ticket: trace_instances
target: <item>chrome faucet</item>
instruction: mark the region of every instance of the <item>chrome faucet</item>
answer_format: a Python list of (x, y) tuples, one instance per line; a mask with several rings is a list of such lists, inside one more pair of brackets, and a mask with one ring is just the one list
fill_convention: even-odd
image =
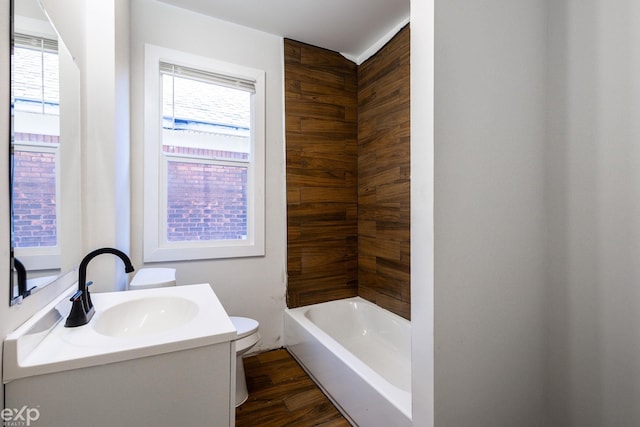
[(99, 255), (109, 253), (117, 256), (122, 260), (125, 265), (125, 272), (129, 273), (135, 270), (128, 256), (123, 252), (117, 249), (111, 248), (100, 248), (91, 252), (84, 257), (79, 266), (78, 279), (78, 290), (70, 299), (73, 303), (71, 311), (65, 323), (65, 327), (72, 327), (81, 326), (89, 322), (95, 312), (90, 296), (88, 287), (92, 282), (86, 282), (86, 278), (87, 266), (92, 259)]

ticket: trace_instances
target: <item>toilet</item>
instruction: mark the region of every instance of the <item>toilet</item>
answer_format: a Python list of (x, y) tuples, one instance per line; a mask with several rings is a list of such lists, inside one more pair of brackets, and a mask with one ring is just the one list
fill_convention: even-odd
[(236, 385), (235, 406), (237, 407), (244, 403), (248, 398), (248, 394), (242, 356), (249, 350), (259, 341), (260, 337), (258, 330), (259, 326), (259, 322), (253, 319), (244, 317), (230, 316), (230, 319), (237, 331), (236, 350)]
[(177, 271), (173, 268), (143, 268), (138, 270), (137, 270), (129, 285), (129, 290), (137, 290), (155, 288), (167, 287), (176, 285), (175, 272)]
[[(247, 400), (248, 394), (242, 356), (254, 346), (259, 341), (260, 337), (258, 330), (259, 326), (259, 322), (251, 318), (234, 316), (229, 317), (237, 331), (236, 348), (236, 387), (235, 406), (238, 407)], [(176, 270), (173, 268), (143, 268), (138, 270), (129, 285), (129, 290), (136, 290), (175, 286), (176, 284), (175, 274)]]

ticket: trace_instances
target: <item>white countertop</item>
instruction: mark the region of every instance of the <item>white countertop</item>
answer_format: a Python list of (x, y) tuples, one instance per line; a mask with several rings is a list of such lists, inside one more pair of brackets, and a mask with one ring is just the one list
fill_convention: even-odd
[[(111, 363), (231, 341), (236, 339), (236, 330), (223, 307), (209, 284), (190, 285), (120, 292), (98, 293), (91, 294), (96, 313), (87, 325), (71, 328), (64, 327), (64, 322), (71, 308), (69, 298), (76, 290), (76, 286), (69, 289), (12, 333), (5, 338), (3, 354), (3, 382), (7, 383), (20, 378)], [(116, 337), (99, 334), (92, 326), (107, 309), (121, 303), (143, 298), (177, 296), (191, 300), (199, 306), (194, 318), (187, 323), (153, 334), (132, 337), (126, 336)]]

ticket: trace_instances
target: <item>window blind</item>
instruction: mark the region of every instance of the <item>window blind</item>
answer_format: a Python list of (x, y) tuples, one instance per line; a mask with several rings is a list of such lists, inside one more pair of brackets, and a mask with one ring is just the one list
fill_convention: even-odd
[(242, 90), (253, 93), (255, 93), (255, 80), (226, 75), (187, 67), (163, 62), (160, 62), (160, 73), (176, 77), (179, 77), (222, 86)]
[(33, 36), (18, 33), (14, 33), (13, 36), (14, 46), (48, 52), (57, 53), (58, 51), (58, 41), (56, 40), (49, 39)]

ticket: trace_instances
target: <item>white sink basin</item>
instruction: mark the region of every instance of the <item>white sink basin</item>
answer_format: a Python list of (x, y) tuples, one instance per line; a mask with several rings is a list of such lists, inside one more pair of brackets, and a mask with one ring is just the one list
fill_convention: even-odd
[(162, 296), (156, 296), (132, 300), (118, 304), (104, 311), (92, 324), (95, 331), (103, 335), (118, 337), (126, 337), (139, 336), (163, 332), (182, 325), (192, 320), (198, 314), (198, 306), (194, 302), (182, 297)]
[(198, 284), (163, 288), (91, 294), (96, 313), (87, 325), (69, 328), (63, 326), (71, 308), (69, 298), (75, 291), (75, 287), (71, 287), (50, 304), (5, 338), (3, 353), (3, 382), (7, 383), (15, 379), (112, 363), (190, 349), (235, 340), (236, 330), (209, 284)]

